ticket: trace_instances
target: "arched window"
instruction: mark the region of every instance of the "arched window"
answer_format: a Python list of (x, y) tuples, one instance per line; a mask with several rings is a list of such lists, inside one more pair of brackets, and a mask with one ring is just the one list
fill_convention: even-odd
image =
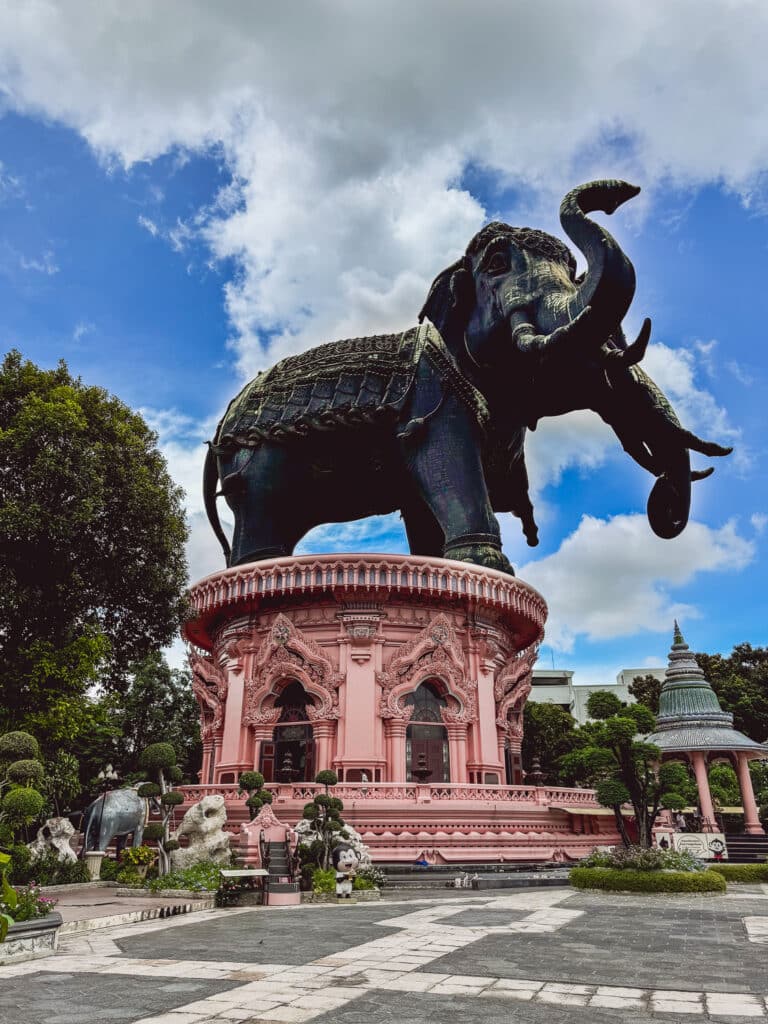
[(310, 781), (314, 779), (315, 745), (307, 708), (314, 706), (314, 699), (304, 688), (298, 680), (291, 680), (284, 687), (275, 701), (275, 707), (281, 709), (278, 721), (274, 729), (272, 742), (263, 742), (259, 769), (267, 782), (295, 782)]
[(406, 697), (404, 703), (414, 708), (406, 733), (406, 780), (427, 783), (450, 782), (450, 770), (448, 738), (440, 710), (447, 707), (447, 701), (442, 692), (445, 686), (438, 680), (426, 680)]

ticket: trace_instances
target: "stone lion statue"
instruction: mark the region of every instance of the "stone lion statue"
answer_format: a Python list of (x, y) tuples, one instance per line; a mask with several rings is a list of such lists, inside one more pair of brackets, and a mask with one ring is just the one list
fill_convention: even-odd
[(36, 839), (27, 845), (33, 859), (38, 859), (48, 854), (51, 850), (55, 851), (58, 860), (64, 862), (77, 860), (76, 855), (70, 844), (70, 840), (75, 833), (75, 829), (67, 817), (53, 817), (47, 819), (42, 827), (38, 829)]
[(211, 861), (223, 867), (229, 866), (231, 860), (230, 843), (233, 833), (224, 830), (226, 819), (225, 801), (221, 795), (210, 795), (204, 797), (187, 810), (178, 829), (171, 835), (171, 839), (178, 841), (183, 837), (187, 838), (188, 846), (171, 851), (171, 870), (182, 870), (203, 862)]

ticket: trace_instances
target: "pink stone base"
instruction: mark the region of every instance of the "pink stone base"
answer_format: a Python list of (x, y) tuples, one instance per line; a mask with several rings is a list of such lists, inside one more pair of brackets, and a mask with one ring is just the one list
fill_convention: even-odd
[(292, 906), (301, 904), (301, 892), (294, 893), (267, 893), (265, 899), (265, 904), (271, 907), (282, 906)]
[[(430, 864), (545, 862), (566, 862), (580, 859), (597, 846), (615, 845), (621, 841), (612, 816), (606, 816), (596, 802), (593, 791), (555, 787), (425, 786), (414, 784), (340, 784), (333, 790), (344, 802), (344, 819), (361, 834), (375, 862), (411, 864), (425, 859)], [(321, 787), (302, 784), (275, 786), (273, 808), (283, 822), (296, 823), (301, 819), (303, 807)], [(189, 804), (212, 792), (222, 794), (227, 802), (229, 829), (247, 834), (247, 810), (235, 786), (191, 786), (182, 788)]]

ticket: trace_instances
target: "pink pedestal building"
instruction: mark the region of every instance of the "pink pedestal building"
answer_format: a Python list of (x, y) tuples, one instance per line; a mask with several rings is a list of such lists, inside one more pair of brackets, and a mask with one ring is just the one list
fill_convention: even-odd
[(321, 768), (335, 769), (346, 820), (360, 831), (378, 861), (482, 861), (578, 858), (596, 844), (617, 841), (614, 823), (587, 790), (524, 786), (521, 767), (522, 713), (546, 617), (546, 602), (531, 586), (504, 574), (464, 563), (413, 556), (347, 554), (283, 558), (234, 567), (201, 580), (191, 591), (194, 616), (184, 629), (190, 645), (194, 692), (200, 704), (204, 754), (199, 786), (186, 788), (189, 801), (213, 791), (225, 795), (233, 823), (247, 817), (236, 784), (241, 771), (256, 769), (264, 773), (281, 820), (297, 820), (316, 787), (312, 780)]

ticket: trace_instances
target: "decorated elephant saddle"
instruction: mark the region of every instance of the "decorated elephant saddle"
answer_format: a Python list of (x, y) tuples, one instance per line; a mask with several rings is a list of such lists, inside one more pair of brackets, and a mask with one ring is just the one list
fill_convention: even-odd
[(217, 429), (214, 444), (219, 447), (232, 445), (253, 447), (265, 440), (287, 440), (306, 436), (315, 432), (349, 428), (397, 417), (406, 403), (422, 359), (427, 359), (437, 370), (447, 387), (457, 392), (473, 409), (479, 422), (487, 420), (485, 400), (461, 372), (436, 329), (428, 323), (401, 333), (348, 339), (326, 344), (285, 359), (247, 384), (231, 403)]

